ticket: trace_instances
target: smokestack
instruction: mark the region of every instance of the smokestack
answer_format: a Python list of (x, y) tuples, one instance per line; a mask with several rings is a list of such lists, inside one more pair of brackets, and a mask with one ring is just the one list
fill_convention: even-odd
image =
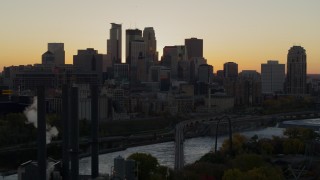
[(98, 102), (98, 86), (96, 85), (92, 85), (91, 88), (91, 132), (92, 139), (91, 150), (91, 176), (93, 180), (99, 176), (99, 161), (98, 157), (99, 153), (98, 134), (99, 130), (98, 115), (99, 112), (98, 107), (99, 109)]
[(70, 166), (69, 163), (70, 163), (69, 144), (69, 138), (70, 120), (69, 116), (70, 118), (69, 93), (69, 89), (70, 89), (68, 85), (63, 85), (62, 90), (62, 115), (61, 113), (63, 127), (62, 145), (63, 146), (62, 153), (62, 175), (64, 180), (69, 180), (69, 176), (70, 174), (69, 170)]
[(79, 178), (79, 159), (78, 155), (79, 147), (79, 143), (78, 139), (79, 133), (79, 128), (78, 109), (78, 88), (76, 87), (72, 87), (71, 92), (71, 116), (70, 114), (71, 120), (72, 128), (70, 128), (71, 142), (71, 151), (70, 149), (71, 157), (71, 179), (74, 180), (78, 180)]
[(45, 90), (44, 86), (41, 86), (37, 88), (37, 101), (38, 99), (37, 106), (37, 124), (38, 130), (37, 128), (38, 142), (38, 165), (39, 175), (39, 179), (44, 180), (46, 179), (46, 171), (47, 163), (46, 158), (47, 154), (46, 149), (46, 130), (45, 111)]

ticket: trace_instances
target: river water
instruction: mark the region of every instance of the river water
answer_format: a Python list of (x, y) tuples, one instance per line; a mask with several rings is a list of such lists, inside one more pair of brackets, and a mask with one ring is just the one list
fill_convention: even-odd
[[(173, 168), (174, 164), (174, 142), (167, 142), (161, 143), (141, 146), (129, 148), (125, 150), (111, 153), (103, 154), (99, 156), (99, 173), (106, 173), (110, 174), (111, 169), (113, 165), (113, 159), (118, 156), (121, 156), (125, 158), (132, 154), (137, 152), (144, 153), (148, 153), (157, 158), (160, 164), (168, 167)], [(194, 162), (214, 148), (215, 137), (198, 137), (198, 138), (185, 139), (184, 145), (185, 163), (189, 164)], [(250, 138), (255, 135), (258, 135), (259, 138), (269, 138), (273, 136), (282, 136), (284, 129), (275, 127), (271, 127), (263, 129), (244, 132), (240, 133)], [(80, 174), (91, 174), (91, 160), (89, 156), (80, 160), (79, 166), (79, 170)], [(226, 136), (222, 136), (218, 138), (218, 147), (221, 147), (222, 141), (228, 137)], [(4, 178), (4, 180), (16, 180), (18, 175), (13, 175)], [(312, 119), (313, 122), (307, 121), (307, 122), (315, 125), (319, 125), (320, 119)], [(300, 121), (293, 121), (298, 124), (306, 121), (306, 120), (302, 120)]]
[[(166, 143), (161, 143), (149, 145), (135, 147), (129, 148), (125, 150), (111, 153), (103, 154), (99, 156), (99, 169), (100, 173), (109, 173), (110, 175), (111, 168), (113, 165), (113, 159), (119, 155), (125, 158), (133, 153), (137, 152), (144, 153), (148, 153), (157, 158), (160, 164), (168, 167), (173, 168), (174, 164), (174, 142), (164, 142)], [(215, 137), (199, 137), (197, 138), (186, 139), (184, 143), (184, 147), (185, 161), (187, 165), (194, 162), (214, 148)], [(241, 133), (248, 137), (252, 137), (256, 134), (259, 138), (277, 136), (282, 136), (284, 130), (280, 128), (266, 128), (261, 130), (249, 131)], [(80, 174), (91, 174), (91, 161), (90, 157), (80, 159), (80, 168), (79, 170)], [(223, 141), (228, 136), (222, 136), (218, 138), (218, 147), (220, 147)]]

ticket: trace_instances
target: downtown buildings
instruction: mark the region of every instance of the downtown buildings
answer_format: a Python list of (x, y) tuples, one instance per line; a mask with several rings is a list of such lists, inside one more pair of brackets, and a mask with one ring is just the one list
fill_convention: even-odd
[[(26, 94), (33, 91), (37, 85), (41, 84), (53, 89), (59, 89), (63, 83), (86, 84), (96, 84), (107, 87), (104, 94), (114, 105), (115, 113), (132, 113), (139, 109), (147, 113), (162, 112), (169, 110), (173, 112), (182, 110), (186, 112), (195, 111), (200, 106), (204, 105), (202, 98), (209, 98), (211, 94), (219, 94), (220, 99), (232, 97), (235, 106), (260, 106), (264, 95), (277, 94), (306, 94), (308, 90), (306, 78), (306, 54), (304, 48), (295, 46), (290, 49), (288, 54), (287, 73), (285, 78), (285, 64), (280, 64), (276, 61), (270, 61), (266, 64), (261, 64), (261, 74), (253, 70), (244, 70), (240, 73), (237, 62), (225, 62), (222, 70), (218, 70), (214, 77), (214, 67), (208, 64), (203, 54), (203, 40), (194, 37), (185, 39), (183, 45), (172, 45), (164, 47), (162, 57), (158, 56), (156, 32), (153, 27), (146, 27), (143, 31), (139, 29), (126, 29), (123, 33), (121, 24), (111, 23), (105, 55), (92, 48), (80, 49), (73, 59), (73, 64), (65, 64), (64, 43), (48, 43), (48, 50), (41, 56), (41, 64), (6, 67), (2, 74), (2, 82), (17, 93)], [(121, 98), (110, 92), (121, 92)], [(150, 108), (152, 110), (146, 110), (142, 107)], [(117, 103), (120, 98), (122, 103)], [(222, 98), (221, 94), (227, 95)], [(123, 43), (125, 48), (121, 48)]]

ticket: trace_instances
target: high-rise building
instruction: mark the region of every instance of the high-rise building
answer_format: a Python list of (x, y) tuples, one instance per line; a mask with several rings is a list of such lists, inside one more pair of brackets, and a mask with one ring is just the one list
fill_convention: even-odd
[(219, 77), (223, 78), (224, 76), (224, 71), (222, 70), (217, 70), (216, 75)]
[(142, 36), (142, 31), (138, 29), (129, 29), (127, 30), (126, 31), (126, 63), (129, 64), (130, 68), (130, 81), (131, 83), (135, 83), (139, 80), (146, 79), (147, 75), (146, 76), (147, 69), (146, 60), (145, 62), (146, 52), (146, 44), (143, 39)]
[(199, 66), (198, 71), (198, 82), (201, 82), (210, 84), (212, 82), (213, 74), (213, 66), (211, 65), (205, 64), (203, 64)]
[(261, 77), (260, 73), (259, 73), (255, 70), (242, 70), (239, 74), (239, 78), (242, 79), (257, 81), (261, 81)]
[(262, 89), (262, 93), (267, 94), (277, 93), (281, 93), (284, 91), (285, 73), (285, 64), (279, 64), (279, 62), (274, 60), (270, 60), (266, 63), (268, 64), (261, 64), (261, 77)]
[[(137, 42), (144, 43), (142, 36), (142, 31), (138, 29), (127, 29), (126, 32), (126, 63), (131, 64), (131, 58), (133, 57), (131, 57), (133, 53), (132, 52), (132, 46), (131, 44), (136, 41)], [(143, 51), (145, 52), (145, 46)]]
[(198, 70), (200, 65), (207, 64), (207, 60), (202, 57), (194, 57), (190, 59), (189, 58), (190, 64), (190, 81), (192, 82), (196, 82), (198, 79), (198, 74), (199, 76)]
[(292, 94), (301, 95), (306, 94), (306, 83), (307, 63), (306, 52), (304, 48), (300, 46), (294, 46), (289, 49), (287, 57), (287, 80), (286, 78), (287, 92), (288, 94)]
[(228, 62), (224, 64), (224, 77), (227, 78), (232, 79), (236, 79), (238, 76), (238, 64), (234, 62)]
[(157, 62), (158, 60), (158, 55), (156, 43), (157, 43), (155, 35), (155, 31), (154, 31), (153, 27), (146, 27), (143, 32), (143, 37), (144, 41), (146, 44), (146, 58), (152, 60), (150, 61)]
[(161, 64), (167, 67), (171, 68), (171, 75), (173, 79), (177, 79), (178, 77), (178, 65), (179, 61), (187, 60), (187, 50), (185, 46), (165, 46), (163, 49), (163, 55)]
[(128, 81), (129, 79), (130, 74), (129, 73), (129, 65), (124, 63), (119, 63), (121, 64), (114, 64), (113, 71), (113, 73), (114, 79), (121, 82), (122, 81)]
[(121, 63), (122, 49), (122, 26), (121, 24), (111, 23), (110, 36), (110, 37), (107, 41), (107, 53), (110, 61), (111, 59), (112, 63)]
[(73, 56), (73, 64), (76, 69), (79, 73), (93, 73), (98, 75), (99, 81), (101, 84), (102, 80), (102, 71), (103, 65), (102, 67), (103, 56), (102, 54), (98, 54), (98, 51), (93, 49), (94, 48), (88, 48), (85, 50), (78, 50), (78, 54)]
[(65, 58), (64, 43), (48, 43), (48, 51), (43, 54), (42, 57), (42, 64), (59, 65), (64, 65), (65, 63)]
[(203, 57), (203, 39), (191, 38), (189, 39), (185, 39), (185, 45), (187, 49), (188, 57), (188, 59), (191, 59), (193, 57)]
[(49, 51), (45, 52), (42, 56), (42, 64), (49, 65), (54, 65), (55, 61), (55, 57), (53, 53)]

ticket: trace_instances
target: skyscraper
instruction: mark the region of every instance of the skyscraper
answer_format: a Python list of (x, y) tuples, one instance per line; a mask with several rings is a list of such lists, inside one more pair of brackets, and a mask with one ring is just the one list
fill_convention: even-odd
[(185, 39), (185, 45), (187, 49), (188, 57), (188, 59), (191, 59), (193, 57), (203, 57), (203, 39), (191, 38), (189, 39)]
[(238, 64), (233, 62), (228, 62), (224, 64), (224, 77), (227, 78), (234, 79), (238, 77)]
[(161, 64), (167, 67), (171, 68), (171, 76), (173, 79), (177, 79), (178, 77), (178, 65), (180, 61), (188, 60), (187, 59), (187, 51), (185, 47), (186, 46), (165, 46), (163, 49), (163, 55)]
[(279, 64), (278, 61), (272, 60), (270, 60), (266, 63), (268, 64), (261, 64), (261, 77), (262, 89), (262, 93), (267, 94), (277, 93), (281, 92), (280, 93), (284, 91), (285, 73), (285, 64)]
[(130, 82), (133, 84), (139, 81), (139, 80), (146, 79), (147, 75), (146, 74), (146, 70), (147, 68), (145, 59), (146, 53), (146, 44), (143, 39), (142, 36), (142, 31), (138, 29), (129, 29), (127, 30), (126, 31), (126, 63), (128, 63), (130, 68)]
[(203, 64), (199, 66), (198, 73), (198, 82), (208, 83), (208, 84), (212, 82), (213, 74), (213, 66), (211, 65), (205, 64)]
[(42, 64), (49, 65), (54, 65), (55, 61), (55, 57), (53, 53), (49, 51), (45, 52), (42, 56)]
[[(145, 53), (145, 44), (143, 39), (142, 36), (142, 31), (138, 29), (127, 29), (126, 32), (126, 63), (130, 64), (136, 65), (136, 63), (134, 59), (136, 57), (138, 57), (140, 52), (137, 51), (143, 51), (144, 55)], [(141, 49), (142, 47), (143, 49), (143, 50)], [(142, 45), (143, 43), (144, 45)], [(132, 64), (131, 62), (132, 60)]]
[(287, 57), (287, 80), (286, 78), (287, 92), (288, 94), (292, 94), (301, 95), (306, 94), (306, 80), (307, 66), (306, 52), (304, 48), (300, 46), (294, 46), (289, 49)]
[(48, 43), (48, 51), (43, 54), (42, 57), (42, 64), (60, 65), (64, 65), (65, 63), (65, 58), (64, 43)]
[(107, 53), (110, 61), (111, 59), (112, 63), (121, 63), (122, 49), (122, 29), (121, 24), (111, 23), (110, 36), (110, 37), (107, 41)]
[(158, 55), (156, 43), (157, 43), (155, 35), (155, 31), (154, 31), (153, 27), (146, 27), (143, 32), (143, 37), (144, 41), (146, 44), (146, 58), (150, 59), (151, 61), (156, 62), (158, 61)]
[(93, 73), (98, 75), (99, 82), (101, 83), (102, 81), (102, 68), (103, 68), (102, 64), (103, 56), (102, 54), (98, 54), (98, 51), (93, 49), (94, 48), (88, 48), (85, 50), (78, 50), (78, 54), (73, 56), (73, 64), (76, 69), (79, 73)]

